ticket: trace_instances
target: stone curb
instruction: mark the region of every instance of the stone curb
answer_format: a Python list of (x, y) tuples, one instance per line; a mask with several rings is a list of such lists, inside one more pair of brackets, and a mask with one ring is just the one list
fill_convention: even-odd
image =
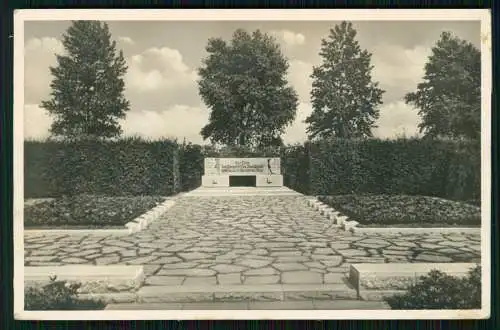
[(42, 229), (40, 230), (34, 229), (23, 230), (24, 235), (48, 235), (46, 234), (55, 235), (73, 235), (86, 236), (90, 235), (99, 236), (110, 236), (108, 235), (117, 236), (126, 236), (130, 234), (129, 229)]
[(158, 219), (162, 215), (170, 208), (175, 204), (175, 200), (167, 199), (162, 203), (131, 221), (125, 224), (125, 227), (127, 227), (128, 233), (131, 234), (138, 232), (146, 228), (150, 224)]
[(342, 284), (298, 284), (292, 285), (278, 284), (244, 285), (239, 285), (177, 286), (144, 286), (136, 292), (137, 302), (142, 303), (183, 302), (207, 302), (211, 301), (218, 302), (259, 301), (300, 301), (305, 299), (336, 300), (357, 300), (357, 293), (355, 289)]
[(49, 278), (53, 278), (70, 283), (77, 283), (81, 285), (78, 292), (84, 294), (95, 294), (99, 295), (116, 294), (130, 294), (135, 292), (140, 289), (144, 283), (145, 277), (143, 266), (121, 265), (95, 266), (96, 265), (69, 265), (65, 266), (24, 266), (24, 283), (25, 287), (37, 287), (51, 283)]
[(175, 204), (175, 200), (173, 200), (171, 195), (165, 201), (136, 218), (125, 224), (125, 229), (25, 229), (23, 232), (28, 235), (43, 235), (47, 234), (74, 235), (85, 236), (89, 235), (100, 236), (106, 236), (110, 235), (115, 236), (126, 236), (140, 231), (146, 228), (151, 223), (156, 220)]
[(349, 272), (349, 283), (354, 287), (358, 294), (358, 298), (364, 300), (381, 300), (386, 297), (392, 295), (406, 292), (408, 286), (417, 282), (420, 276), (426, 275), (432, 270), (438, 270), (452, 276), (457, 277), (467, 276), (469, 270), (476, 266), (476, 263), (383, 263), (375, 264), (371, 263), (365, 264), (362, 263), (358, 264), (351, 264)]
[(229, 302), (205, 302), (183, 303), (123, 303), (107, 304), (105, 310), (200, 310), (390, 310), (388, 303), (378, 301), (342, 300), (312, 300), (290, 301), (251, 301)]
[(395, 227), (391, 228), (376, 228), (362, 227), (358, 227), (354, 229), (356, 233), (364, 233), (369, 234), (373, 233), (388, 234), (423, 233), (436, 234), (481, 234), (481, 228), (470, 228), (464, 227), (460, 228), (444, 227), (431, 227), (427, 228), (423, 227), (415, 228), (408, 227), (404, 228), (399, 228)]
[(451, 234), (455, 233), (464, 234), (481, 234), (481, 228), (459, 227), (401, 227), (382, 227), (378, 228), (374, 227), (358, 227), (359, 222), (350, 219), (346, 216), (340, 215), (340, 213), (330, 206), (320, 201), (316, 198), (310, 198), (306, 201), (310, 207), (317, 211), (322, 215), (332, 220), (343, 229), (350, 232), (355, 233), (377, 234), (378, 233), (382, 234), (427, 233), (432, 234), (436, 233), (441, 234)]
[(320, 213), (320, 214), (325, 216), (326, 218), (331, 220), (341, 228), (346, 231), (354, 232), (358, 223), (357, 221), (351, 220), (346, 216), (342, 215), (336, 210), (330, 206), (320, 201), (316, 198), (311, 198), (307, 200), (309, 206)]

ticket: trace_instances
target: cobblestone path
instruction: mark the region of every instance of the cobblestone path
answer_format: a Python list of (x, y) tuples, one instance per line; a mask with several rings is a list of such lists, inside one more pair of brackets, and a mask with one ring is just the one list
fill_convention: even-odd
[(353, 234), (339, 229), (330, 221), (306, 205), (306, 196), (250, 196), (196, 197), (182, 196), (166, 214), (143, 231), (130, 236), (117, 237), (109, 236), (105, 237), (56, 235), (35, 235), (25, 234), (25, 266), (41, 266), (71, 264), (121, 264), (144, 265), (147, 285), (188, 285), (261, 284), (342, 283), (350, 263), (453, 262), (480, 262), (480, 236), (469, 234)]

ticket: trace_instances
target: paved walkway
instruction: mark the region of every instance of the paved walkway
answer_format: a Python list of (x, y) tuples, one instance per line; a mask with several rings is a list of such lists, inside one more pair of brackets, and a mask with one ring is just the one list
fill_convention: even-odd
[(178, 198), (176, 204), (160, 219), (153, 223), (145, 230), (131, 236), (115, 237), (106, 237), (55, 235), (25, 235), (25, 266), (41, 266), (71, 264), (123, 264), (144, 265), (147, 277), (146, 284), (150, 286), (193, 286), (246, 284), (250, 285), (273, 284), (339, 284), (345, 282), (344, 275), (351, 263), (462, 262), (480, 262), (480, 236), (469, 234), (408, 234), (374, 235), (354, 234), (341, 230), (330, 221), (306, 205), (306, 196), (291, 194), (230, 196), (223, 194), (207, 198), (206, 194), (194, 192)]

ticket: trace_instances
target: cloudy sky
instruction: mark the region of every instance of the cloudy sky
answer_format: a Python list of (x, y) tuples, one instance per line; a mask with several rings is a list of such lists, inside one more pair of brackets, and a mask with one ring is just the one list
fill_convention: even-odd
[[(201, 143), (200, 129), (207, 123), (209, 112), (197, 93), (197, 69), (206, 55), (205, 48), (208, 37), (221, 37), (228, 40), (236, 28), (243, 28), (249, 31), (260, 29), (275, 36), (290, 64), (288, 80), (298, 93), (300, 101), (295, 122), (288, 128), (284, 137), (285, 142), (292, 143), (304, 141), (306, 137), (304, 120), (312, 112), (309, 95), (311, 83), (310, 77), (313, 65), (322, 63), (318, 54), (322, 38), (328, 35), (329, 29), (340, 22), (331, 21), (269, 22), (191, 21), (181, 22), (111, 21), (109, 25), (113, 37), (124, 53), (129, 67), (126, 77), (126, 95), (131, 103), (131, 110), (122, 124), (125, 135), (138, 135), (151, 138), (171, 137)], [(417, 134), (419, 118), (416, 110), (404, 104), (403, 98), (406, 93), (414, 91), (423, 74), (423, 68), (433, 46), (442, 31), (450, 31), (480, 47), (480, 22), (426, 21), (415, 22), (403, 21), (380, 22), (359, 21), (352, 23), (358, 32), (357, 39), (362, 47), (372, 53), (373, 77), (386, 92), (380, 109), (381, 115), (374, 132), (377, 137), (390, 138), (403, 134), (411, 136)], [(40, 101), (49, 98), (51, 76), (48, 68), (56, 63), (54, 54), (62, 51), (61, 36), (70, 25), (70, 21), (25, 21), (25, 100), (24, 104), (25, 138), (47, 138), (51, 120), (50, 116), (39, 107)]]

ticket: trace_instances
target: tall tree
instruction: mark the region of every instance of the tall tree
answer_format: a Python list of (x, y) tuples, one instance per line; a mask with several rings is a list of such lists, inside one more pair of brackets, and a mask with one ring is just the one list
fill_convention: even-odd
[(286, 76), (289, 65), (275, 40), (270, 36), (258, 30), (250, 33), (238, 28), (234, 33), (229, 43), (219, 38), (209, 39), (206, 49), (209, 55), (203, 60), (203, 65), (199, 70), (199, 92), (204, 102), (211, 110), (208, 124), (200, 131), (204, 139), (209, 139), (213, 142), (229, 145), (254, 146), (261, 146), (281, 144), (281, 137), (286, 127), (294, 120), (298, 103), (298, 98), (294, 89), (287, 84)]
[(417, 108), (422, 119), (419, 127), (426, 137), (441, 137), (478, 139), (481, 134), (481, 58), (480, 51), (472, 43), (464, 41), (448, 32), (442, 32), (440, 39), (432, 49), (432, 53), (425, 66), (425, 73), (422, 82), (418, 84), (416, 92), (408, 93), (405, 97), (406, 103), (412, 104)]
[(345, 21), (330, 30), (328, 39), (322, 39), (320, 54), (323, 60), (321, 65), (314, 67), (311, 77), (313, 81), (311, 94), (313, 110), (312, 114), (306, 119), (308, 135), (310, 139), (333, 137), (351, 138), (368, 137), (372, 136), (371, 128), (375, 127), (375, 122), (379, 117), (378, 105), (382, 104), (382, 95), (384, 91), (378, 88), (378, 82), (372, 82), (371, 71), (371, 54), (365, 50), (361, 50), (359, 43), (355, 40), (356, 32), (351, 23)]
[(124, 118), (129, 108), (129, 103), (123, 95), (124, 89), (123, 77), (126, 73), (127, 67), (122, 51), (117, 54), (116, 47), (116, 42), (111, 40), (111, 35), (107, 24), (96, 21), (74, 21), (63, 36), (62, 42), (66, 54), (57, 55), (57, 66), (50, 68), (53, 78), (51, 85), (52, 91), (50, 100), (41, 102), (41, 107), (45, 108), (54, 118), (51, 128), (52, 135), (71, 139), (90, 138), (109, 138), (118, 136), (122, 133), (117, 119)]

